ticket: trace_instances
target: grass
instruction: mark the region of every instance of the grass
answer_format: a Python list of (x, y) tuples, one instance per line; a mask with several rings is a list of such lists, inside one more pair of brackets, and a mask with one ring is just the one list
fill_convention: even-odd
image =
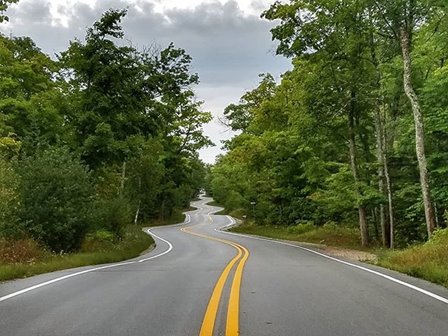
[(397, 251), (387, 251), (381, 254), (377, 263), (378, 265), (417, 277), (448, 287), (448, 228), (435, 232), (431, 240), (424, 244), (413, 246), (403, 250)]
[(148, 227), (152, 227), (169, 225), (181, 223), (185, 221), (185, 215), (183, 212), (195, 210), (197, 209), (193, 207), (191, 207), (180, 210), (175, 210), (171, 216), (172, 217), (162, 219), (158, 219), (152, 220)]
[(440, 230), (434, 233), (431, 241), (423, 244), (412, 246), (406, 249), (392, 251), (380, 249), (374, 247), (368, 248), (362, 248), (358, 229), (335, 225), (326, 225), (317, 228), (310, 224), (301, 224), (292, 227), (276, 226), (266, 226), (256, 225), (252, 223), (245, 223), (237, 227), (232, 228), (231, 231), (268, 237), (278, 239), (302, 242), (322, 244), (329, 246), (346, 248), (367, 251), (378, 255), (378, 259), (375, 263), (380, 266), (394, 270), (435, 283), (442, 285), (448, 288), (448, 229)]
[(325, 225), (321, 227), (316, 227), (310, 224), (301, 224), (292, 227), (265, 225), (256, 225), (252, 223), (245, 223), (237, 227), (232, 228), (233, 232), (245, 233), (279, 239), (319, 244), (324, 244), (330, 246), (340, 247), (366, 250), (361, 247), (359, 233), (358, 229), (335, 225)]
[[(113, 235), (108, 232), (100, 231), (87, 236), (79, 252), (70, 254), (56, 255), (44, 250), (40, 247), (31, 239), (24, 239), (15, 242), (0, 240), (0, 281), (5, 281), (19, 278), (23, 278), (39, 274), (60, 270), (77, 267), (122, 261), (136, 257), (149, 248), (155, 241), (147, 234), (143, 232), (141, 226), (129, 225), (126, 229), (123, 239), (117, 243), (113, 239)], [(175, 211), (170, 218), (154, 220), (146, 226), (153, 227), (180, 223), (185, 220), (185, 216), (182, 212), (196, 209), (194, 208), (190, 208), (179, 211)]]
[[(33, 258), (20, 262), (0, 264), (0, 281), (12, 280), (12, 279), (28, 277), (34, 275), (65, 269), (83, 266), (117, 262), (135, 257), (150, 247), (154, 241), (150, 236), (143, 232), (139, 226), (128, 226), (126, 230), (124, 237), (121, 242), (115, 243), (109, 242), (95, 243), (96, 246), (95, 251), (87, 251), (92, 249), (92, 243), (87, 244), (89, 247), (78, 253), (55, 255), (47, 252), (41, 251)], [(2, 255), (2, 259), (6, 256)]]
[(227, 210), (224, 206), (213, 200), (213, 201), (208, 202), (207, 205), (208, 205), (222, 208), (223, 209), (213, 214), (218, 215), (229, 215), (236, 218), (241, 219), (245, 218), (244, 217), (244, 211), (243, 209), (239, 209), (232, 211)]

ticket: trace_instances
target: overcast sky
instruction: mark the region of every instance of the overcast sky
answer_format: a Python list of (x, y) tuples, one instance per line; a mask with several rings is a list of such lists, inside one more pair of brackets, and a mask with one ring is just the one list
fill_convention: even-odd
[(11, 22), (1, 25), (0, 29), (3, 33), (18, 36), (30, 36), (44, 52), (53, 55), (66, 49), (69, 41), (76, 37), (83, 39), (87, 28), (100, 17), (103, 12), (111, 8), (128, 8), (129, 12), (123, 23), (126, 36), (135, 45), (141, 47), (156, 43), (165, 48), (172, 41), (176, 47), (184, 48), (193, 58), (193, 71), (198, 73), (201, 83), (196, 89), (198, 99), (205, 101), (204, 110), (213, 112), (215, 120), (203, 128), (205, 132), (217, 146), (202, 150), (200, 154), (204, 162), (213, 163), (216, 155), (221, 152), (221, 140), (231, 138), (231, 133), (220, 124), (217, 117), (222, 116), (224, 108), (231, 103), (237, 102), (244, 92), (257, 86), (258, 74), (269, 72), (277, 78), (289, 68), (289, 61), (279, 56), (275, 56), (275, 43), (271, 41), (270, 29), (273, 24), (260, 18), (261, 12), (269, 7), (274, 0), (91, 0), (20, 0), (18, 5), (12, 5), (8, 13)]

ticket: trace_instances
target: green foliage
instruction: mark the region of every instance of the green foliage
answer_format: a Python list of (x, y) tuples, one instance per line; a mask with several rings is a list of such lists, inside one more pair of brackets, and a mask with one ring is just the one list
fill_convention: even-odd
[(69, 124), (65, 123), (62, 111), (64, 107), (62, 93), (58, 86), (57, 75), (58, 65), (46, 55), (42, 53), (30, 38), (7, 38), (0, 35), (0, 52), (2, 59), (0, 66), (0, 136), (11, 138), (20, 143), (20, 150), (31, 156), (37, 149), (60, 143), (69, 143), (71, 134)]
[(316, 228), (313, 222), (306, 222), (304, 223), (300, 223), (294, 226), (289, 226), (287, 229), (288, 233), (300, 235), (313, 230), (316, 229)]
[[(275, 2), (262, 16), (277, 23), (271, 31), (278, 44), (277, 53), (292, 58), (292, 69), (284, 74), (278, 84), (268, 75), (263, 76), (257, 88), (244, 94), (238, 104), (232, 104), (225, 110), (226, 124), (241, 133), (225, 143), (228, 152), (211, 168), (207, 178), (209, 191), (217, 201), (229, 210), (242, 209), (259, 224), (290, 227), (298, 223), (312, 221), (319, 226), (327, 222), (346, 223), (352, 226), (363, 216), (373, 240), (380, 240), (382, 229), (388, 242), (390, 216), (394, 221), (395, 246), (403, 246), (427, 239), (417, 159), (415, 153), (415, 130), (410, 105), (403, 91), (403, 65), (399, 33), (403, 27), (412, 36), (414, 84), (425, 113), (426, 146), (431, 182), (431, 188), (439, 226), (445, 227), (448, 221), (444, 217), (448, 202), (448, 173), (447, 98), (446, 61), (448, 29), (446, 23), (446, 8), (441, 1), (366, 1), (292, 0), (284, 2)], [(389, 214), (389, 196), (392, 201)]]
[[(61, 254), (53, 255), (41, 250), (32, 250), (36, 246), (31, 243), (21, 243), (21, 247), (25, 244), (29, 245), (26, 249), (32, 257), (31, 259), (25, 259), (18, 263), (0, 263), (0, 282), (17, 278), (21, 278), (48, 272), (70, 268), (99, 264), (117, 262), (139, 256), (144, 251), (148, 249), (154, 242), (150, 236), (142, 231), (140, 227), (134, 226), (128, 226), (122, 240), (112, 244), (104, 239), (100, 242), (95, 234), (88, 236), (82, 247), (86, 249), (76, 253), (68, 254)], [(0, 240), (0, 251), (2, 246)]]
[(50, 148), (24, 160), (19, 169), (20, 179), (20, 221), (22, 230), (53, 251), (58, 252), (76, 250), (80, 245), (91, 224), (92, 216), (92, 204), (94, 196), (94, 191), (89, 172), (76, 156), (70, 153), (67, 148), (56, 148)]
[(11, 163), (0, 157), (0, 237), (15, 238), (19, 237), (21, 233), (18, 223), (18, 209), (20, 204), (20, 200), (18, 188), (19, 182), (19, 178)]
[(448, 256), (446, 252), (448, 247), (448, 228), (441, 230), (436, 230), (430, 241), (426, 242), (425, 244), (413, 246), (401, 251), (395, 251), (386, 253), (379, 259), (378, 264), (413, 276), (417, 276), (422, 278), (448, 287)]
[(125, 228), (131, 221), (131, 217), (130, 206), (127, 200), (121, 197), (117, 197), (112, 199), (102, 200), (96, 203), (96, 215), (95, 217), (96, 221), (95, 226), (105, 229), (112, 233), (116, 239), (122, 239), (124, 232)]
[[(54, 252), (78, 250), (86, 233), (96, 243), (101, 240), (91, 236), (92, 232), (107, 232), (117, 240), (123, 239), (126, 224), (134, 222), (175, 217), (198, 193), (204, 183), (205, 167), (198, 157), (197, 150), (212, 143), (202, 132), (202, 124), (211, 120), (211, 114), (202, 110), (202, 102), (198, 102), (193, 91), (199, 77), (190, 71), (192, 58), (184, 51), (171, 44), (161, 51), (154, 47), (138, 50), (128, 43), (121, 25), (127, 14), (126, 10), (110, 9), (87, 30), (85, 40), (72, 40), (67, 50), (61, 53), (56, 61), (43, 53), (30, 38), (0, 36), (0, 224), (0, 236), (11, 238), (31, 237)], [(2, 1), (0, 7), (1, 14), (11, 1)]]
[(0, 23), (4, 22), (5, 21), (9, 21), (9, 17), (5, 15), (4, 14), (10, 4), (16, 3), (19, 1), (17, 0), (0, 0)]
[(317, 244), (323, 244), (329, 246), (360, 249), (360, 240), (358, 230), (353, 228), (338, 224), (331, 224), (318, 227), (310, 223), (306, 224), (300, 224), (291, 227), (267, 225), (255, 225), (250, 223), (246, 223), (231, 229), (233, 232), (237, 232), (263, 236), (271, 238)]

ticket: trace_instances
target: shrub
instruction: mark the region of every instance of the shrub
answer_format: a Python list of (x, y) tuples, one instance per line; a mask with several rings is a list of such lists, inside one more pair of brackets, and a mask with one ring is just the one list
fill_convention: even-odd
[(0, 239), (0, 263), (8, 264), (15, 263), (29, 263), (38, 260), (45, 252), (40, 248), (36, 242), (30, 239), (8, 240), (4, 239)]
[(11, 164), (4, 159), (0, 158), (0, 236), (11, 238), (18, 238), (21, 233), (19, 226), (18, 228), (17, 213), (19, 203), (18, 184), (19, 179)]
[(122, 239), (125, 227), (131, 222), (131, 214), (129, 202), (125, 198), (121, 197), (116, 197), (116, 198), (105, 200), (101, 200), (97, 203), (96, 216), (96, 224), (98, 228), (101, 228), (112, 232), (116, 239)]
[(53, 147), (39, 153), (32, 157), (25, 159), (19, 170), (21, 176), (20, 189), (21, 196), (20, 217), (26, 229), (33, 238), (42, 243), (55, 252), (70, 251), (78, 249), (85, 236), (91, 222), (91, 213), (94, 190), (88, 169), (80, 162), (79, 158), (70, 153), (68, 149)]
[(304, 223), (300, 223), (297, 225), (288, 227), (287, 232), (293, 234), (302, 234), (316, 229), (316, 227), (312, 221)]
[(115, 245), (115, 237), (112, 232), (102, 229), (89, 234), (88, 234), (82, 244), (81, 248), (81, 252), (93, 252), (102, 251), (113, 248)]

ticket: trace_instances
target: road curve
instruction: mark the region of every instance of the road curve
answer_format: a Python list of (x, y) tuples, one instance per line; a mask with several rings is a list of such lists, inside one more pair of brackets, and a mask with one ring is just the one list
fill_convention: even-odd
[(208, 215), (218, 209), (204, 204), (211, 199), (204, 199), (193, 204), (199, 209), (188, 213), (188, 222), (178, 226), (151, 229), (157, 243), (156, 249), (141, 257), (122, 263), (66, 270), (0, 284), (0, 336), (69, 335), (170, 335), (250, 335), (254, 336), (273, 335), (341, 336), (356, 335), (410, 336), (433, 335), (442, 336), (448, 333), (448, 289), (377, 267), (331, 259), (311, 251), (270, 241), (218, 231), (232, 221), (229, 217)]

